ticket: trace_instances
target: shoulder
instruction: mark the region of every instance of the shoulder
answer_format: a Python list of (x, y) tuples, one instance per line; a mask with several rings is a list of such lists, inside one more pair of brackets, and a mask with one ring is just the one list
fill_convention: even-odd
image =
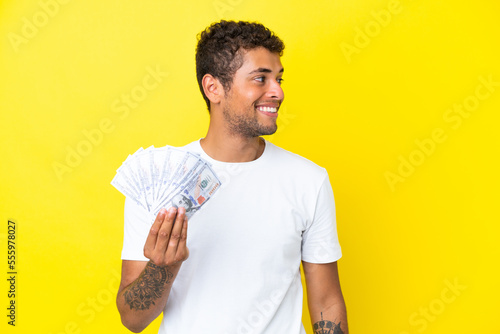
[(290, 151), (284, 149), (270, 142), (266, 141), (266, 145), (269, 145), (271, 160), (272, 158), (272, 164), (285, 173), (290, 173), (294, 175), (306, 176), (310, 178), (318, 179), (318, 181), (322, 181), (328, 174), (325, 168), (322, 167), (310, 160)]
[(183, 146), (179, 147), (180, 148), (190, 151), (197, 151), (199, 149), (200, 145), (199, 143), (200, 139), (198, 139), (196, 140), (191, 142)]

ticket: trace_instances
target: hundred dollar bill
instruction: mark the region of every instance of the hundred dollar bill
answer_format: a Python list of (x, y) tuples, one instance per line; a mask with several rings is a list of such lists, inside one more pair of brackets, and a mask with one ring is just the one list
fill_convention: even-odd
[(216, 174), (208, 163), (201, 158), (199, 154), (193, 153), (177, 148), (169, 146), (158, 148), (152, 146), (145, 149), (141, 148), (127, 158), (117, 170), (117, 173), (111, 182), (113, 186), (128, 198), (132, 200), (155, 217), (161, 208), (177, 207), (182, 206), (186, 208), (189, 219), (215, 192), (220, 187), (221, 183)]
[(141, 194), (139, 190), (138, 180), (130, 166), (131, 161), (135, 159), (135, 155), (144, 150), (142, 147), (133, 154), (128, 156), (127, 158), (117, 170), (117, 174), (116, 175), (111, 182), (111, 184), (126, 196), (132, 199), (142, 207), (146, 208), (141, 198)]
[(171, 201), (173, 196), (178, 193), (189, 183), (191, 179), (200, 173), (206, 163), (202, 159), (197, 159), (194, 165), (190, 170), (183, 174), (177, 173), (173, 178), (165, 192), (163, 196), (156, 203), (155, 207), (153, 211), (155, 212), (159, 210), (164, 207), (168, 207), (172, 206)]
[(185, 151), (177, 149), (171, 149), (171, 154), (169, 159), (166, 164), (159, 195), (158, 198), (163, 200), (177, 188), (179, 182), (183, 180), (184, 176), (190, 172), (190, 170), (196, 167), (200, 160), (197, 156)]
[[(201, 170), (195, 175), (193, 175), (189, 182), (181, 189), (170, 196), (166, 201), (166, 205), (164, 207), (168, 208), (169, 206), (180, 207), (184, 207), (186, 210), (186, 216), (190, 219), (194, 214), (197, 211), (206, 203), (221, 185), (221, 183), (210, 166), (205, 163)], [(163, 206), (161, 205), (155, 209), (154, 214), (156, 215)]]
[(149, 147), (142, 151), (138, 154), (133, 161), (136, 165), (133, 165), (134, 170), (139, 180), (138, 184), (140, 193), (148, 211), (151, 211), (153, 204), (151, 189), (151, 178), (149, 174), (150, 167), (149, 166), (149, 154), (155, 147)]

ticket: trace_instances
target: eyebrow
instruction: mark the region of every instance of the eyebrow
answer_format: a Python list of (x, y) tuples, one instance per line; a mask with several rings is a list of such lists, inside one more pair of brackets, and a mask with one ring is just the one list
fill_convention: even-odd
[[(250, 72), (249, 73), (249, 74), (258, 73), (272, 73), (272, 70), (267, 68), (261, 68), (263, 67), (256, 69)], [(280, 68), (282, 69), (277, 73), (282, 73), (284, 72), (284, 68)]]

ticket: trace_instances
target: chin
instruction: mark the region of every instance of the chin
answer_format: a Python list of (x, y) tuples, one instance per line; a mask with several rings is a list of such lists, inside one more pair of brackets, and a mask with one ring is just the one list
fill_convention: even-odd
[(260, 136), (269, 135), (273, 135), (277, 130), (277, 126), (275, 126), (271, 128), (267, 128), (261, 129), (260, 134)]

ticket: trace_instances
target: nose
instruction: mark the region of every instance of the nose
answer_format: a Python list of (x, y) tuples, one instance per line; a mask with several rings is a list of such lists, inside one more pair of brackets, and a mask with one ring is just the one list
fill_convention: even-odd
[(274, 99), (278, 99), (282, 101), (284, 98), (284, 92), (280, 84), (277, 80), (271, 80), (270, 83), (269, 89), (266, 95), (267, 95), (267, 97)]

